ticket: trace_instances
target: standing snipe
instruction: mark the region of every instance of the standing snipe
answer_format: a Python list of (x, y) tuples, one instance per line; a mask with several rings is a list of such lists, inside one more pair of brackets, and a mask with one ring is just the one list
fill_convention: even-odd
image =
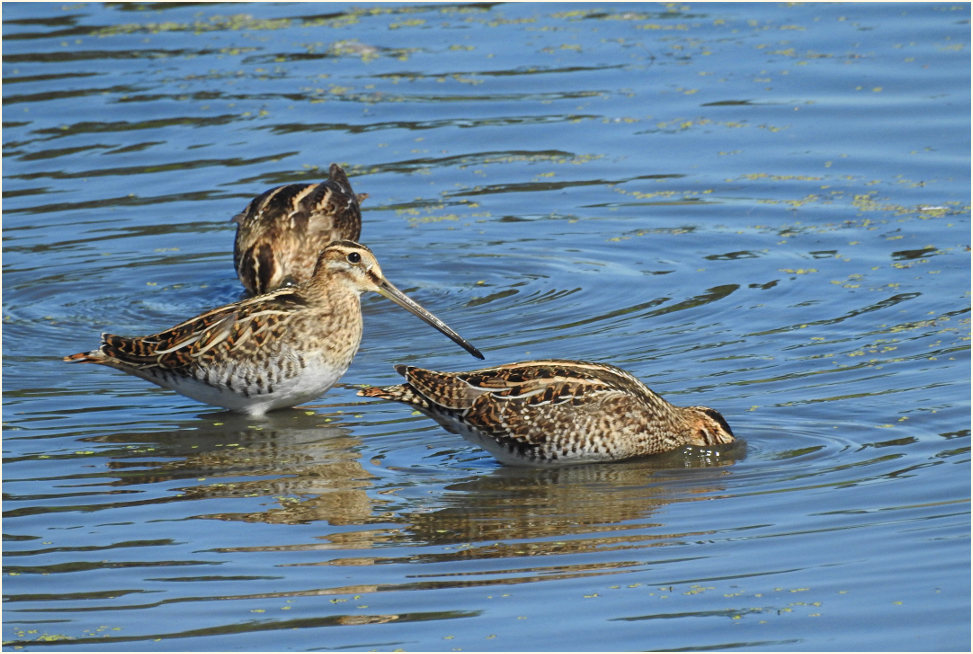
[(65, 357), (64, 361), (97, 363), (110, 366), (208, 404), (251, 415), (260, 415), (270, 410), (293, 406), (316, 398), (334, 385), (349, 367), (362, 339), (361, 292), (370, 291), (379, 293), (434, 326), (479, 359), (484, 357), (476, 348), (386, 280), (371, 250), (350, 240), (330, 243), (320, 254), (313, 276), (306, 282), (211, 310), (158, 334), (132, 338), (103, 334), (100, 349)]
[(486, 449), (501, 462), (516, 465), (561, 465), (618, 460), (668, 451), (685, 445), (714, 446), (735, 440), (727, 422), (717, 411), (704, 407), (679, 407), (672, 405), (627, 372), (606, 364), (561, 360), (542, 360), (507, 364), (498, 367), (465, 372), (439, 372), (401, 365), (395, 367), (408, 383), (383, 388), (375, 387), (359, 391), (359, 395), (403, 402), (425, 413), (447, 429)]
[(239, 278), (250, 295), (262, 294), (286, 285), (300, 284), (311, 277), (319, 253), (328, 243), (338, 240), (358, 241), (361, 230), (360, 202), (368, 195), (354, 193), (342, 167), (332, 163), (329, 170), (329, 179), (320, 183), (296, 183), (270, 189), (255, 198), (233, 220), (238, 223), (234, 249), (234, 262)]

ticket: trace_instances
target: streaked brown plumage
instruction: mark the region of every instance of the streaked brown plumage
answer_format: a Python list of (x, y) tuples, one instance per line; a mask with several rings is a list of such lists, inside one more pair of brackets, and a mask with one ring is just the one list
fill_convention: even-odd
[(619, 460), (663, 452), (686, 445), (713, 446), (734, 441), (729, 425), (717, 411), (704, 407), (677, 407), (656, 394), (630, 373), (606, 364), (564, 360), (546, 360), (515, 363), (467, 372), (438, 372), (399, 364), (395, 369), (407, 379), (405, 384), (361, 390), (358, 395), (405, 402), (432, 418), (449, 431), (457, 433), (492, 453), (501, 462), (516, 465), (560, 465)]
[(234, 264), (239, 278), (250, 295), (265, 293), (283, 286), (299, 284), (310, 278), (319, 253), (329, 243), (336, 240), (358, 241), (361, 230), (360, 203), (368, 194), (355, 194), (343, 169), (332, 162), (329, 171), (329, 179), (319, 183), (297, 183), (272, 188), (253, 199), (242, 212), (232, 219), (238, 223), (234, 249)]
[(387, 281), (369, 248), (351, 241), (335, 241), (321, 252), (312, 278), (299, 286), (283, 288), (209, 311), (159, 333), (133, 339), (104, 333), (99, 349), (66, 357), (64, 361), (102, 364), (136, 376), (205, 403), (252, 415), (260, 415), (270, 410), (293, 406), (316, 398), (334, 385), (347, 370), (358, 348), (363, 331), (359, 294), (368, 290), (379, 293), (434, 326), (479, 359), (484, 357), (478, 350)]

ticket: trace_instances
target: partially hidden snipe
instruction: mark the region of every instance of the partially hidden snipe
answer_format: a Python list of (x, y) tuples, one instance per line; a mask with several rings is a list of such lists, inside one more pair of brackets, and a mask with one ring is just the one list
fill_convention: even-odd
[(607, 364), (565, 360), (546, 360), (515, 363), (467, 372), (438, 372), (400, 364), (395, 369), (407, 379), (405, 384), (361, 390), (359, 395), (403, 402), (426, 414), (448, 430), (487, 450), (501, 462), (514, 465), (563, 465), (620, 460), (672, 450), (686, 445), (713, 446), (732, 442), (734, 437), (727, 422), (716, 410), (700, 406), (678, 407), (664, 400), (631, 374)]
[(269, 189), (252, 200), (242, 212), (232, 219), (238, 224), (234, 248), (234, 264), (239, 278), (249, 295), (257, 295), (288, 285), (295, 285), (307, 281), (312, 275), (318, 254), (332, 241), (341, 240), (358, 241), (361, 230), (361, 216), (360, 203), (368, 194), (354, 194), (345, 171), (337, 164), (332, 163), (329, 170), (329, 179), (319, 183), (295, 183)]
[(352, 362), (362, 336), (361, 292), (377, 292), (429, 323), (479, 359), (484, 357), (476, 348), (386, 280), (375, 257), (367, 247), (351, 241), (337, 241), (321, 251), (313, 276), (306, 282), (214, 309), (153, 335), (130, 338), (103, 333), (99, 349), (66, 357), (64, 361), (96, 363), (115, 368), (208, 404), (251, 415), (260, 415), (270, 410), (294, 406), (320, 396), (340, 379)]

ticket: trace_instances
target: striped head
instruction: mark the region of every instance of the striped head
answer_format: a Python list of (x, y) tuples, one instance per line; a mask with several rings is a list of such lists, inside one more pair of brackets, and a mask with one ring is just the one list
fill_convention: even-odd
[(337, 281), (349, 284), (359, 292), (372, 291), (378, 292), (377, 288), (384, 276), (376, 258), (368, 247), (350, 240), (338, 240), (330, 243), (319, 253), (312, 278), (317, 284), (332, 285)]
[(694, 406), (686, 408), (690, 412), (689, 423), (690, 421), (689, 443), (698, 446), (711, 446), (732, 443), (735, 439), (731, 429), (727, 422), (719, 412), (708, 407)]
[(447, 336), (477, 358), (483, 359), (483, 355), (467, 341), (449, 327), (445, 323), (406, 295), (385, 278), (376, 258), (369, 248), (353, 241), (341, 240), (331, 242), (319, 255), (312, 280), (308, 287), (324, 290), (337, 283), (348, 284), (358, 294), (368, 291), (378, 293), (426, 322)]

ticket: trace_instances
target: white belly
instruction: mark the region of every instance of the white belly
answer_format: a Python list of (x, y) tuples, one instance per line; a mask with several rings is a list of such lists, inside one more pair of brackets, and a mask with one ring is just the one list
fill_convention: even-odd
[[(336, 366), (333, 362), (326, 362), (320, 357), (312, 355), (305, 357), (305, 366), (291, 376), (276, 377), (270, 382), (258, 383), (253, 381), (255, 374), (249, 377), (238, 369), (198, 371), (197, 378), (161, 372), (157, 369), (149, 371), (126, 370), (147, 380), (203, 403), (224, 408), (228, 410), (253, 416), (259, 416), (271, 410), (290, 407), (316, 399), (337, 383), (350, 365), (351, 359)], [(229, 382), (221, 382), (224, 378)]]

